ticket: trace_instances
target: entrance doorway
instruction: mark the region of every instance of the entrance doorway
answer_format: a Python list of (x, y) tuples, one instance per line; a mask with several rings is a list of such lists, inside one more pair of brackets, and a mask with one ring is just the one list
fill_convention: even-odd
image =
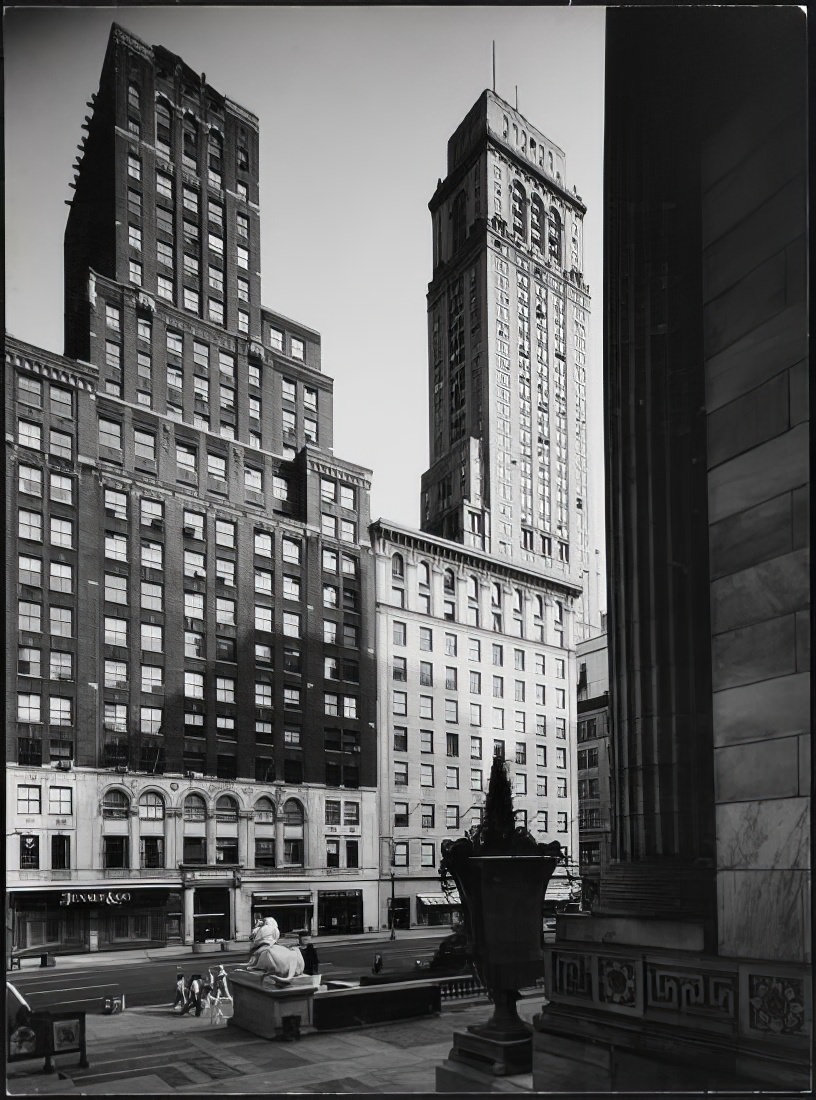
[(227, 939), (231, 938), (230, 925), (230, 892), (228, 888), (196, 887), (194, 895), (194, 942), (203, 942), (208, 940)]

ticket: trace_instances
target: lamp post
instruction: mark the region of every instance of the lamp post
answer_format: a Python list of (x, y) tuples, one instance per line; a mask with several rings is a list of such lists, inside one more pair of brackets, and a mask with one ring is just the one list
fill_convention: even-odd
[(390, 940), (394, 942), (395, 938), (395, 873), (393, 868), (390, 873), (391, 883), (391, 917)]

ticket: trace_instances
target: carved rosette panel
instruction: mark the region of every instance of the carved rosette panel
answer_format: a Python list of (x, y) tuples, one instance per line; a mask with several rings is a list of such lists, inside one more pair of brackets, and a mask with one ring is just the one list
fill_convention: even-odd
[(637, 963), (634, 959), (598, 957), (598, 993), (600, 1001), (620, 1007), (635, 1007), (637, 1003)]
[(805, 1036), (805, 993), (803, 980), (798, 977), (761, 975), (748, 973), (748, 1025), (752, 1030), (770, 1035), (791, 1036)]

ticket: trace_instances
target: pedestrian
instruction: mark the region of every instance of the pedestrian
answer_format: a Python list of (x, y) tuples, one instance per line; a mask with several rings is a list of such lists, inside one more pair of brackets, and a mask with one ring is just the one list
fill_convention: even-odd
[(202, 989), (201, 976), (196, 974), (191, 977), (187, 1000), (181, 1011), (181, 1015), (187, 1014), (191, 1007), (195, 1007), (195, 1014), (197, 1018), (201, 1015), (202, 1005), (201, 999), (202, 995)]
[(185, 975), (181, 974), (177, 974), (175, 999), (172, 1006), (174, 1012), (178, 1004), (184, 1005), (187, 993), (185, 985)]
[(221, 964), (215, 979), (215, 990), (216, 996), (226, 1000), (233, 1001), (229, 992), (226, 969)]
[(319, 973), (319, 965), (318, 954), (309, 934), (301, 934), (299, 937), (299, 946), (304, 962), (304, 973), (311, 975), (315, 975)]

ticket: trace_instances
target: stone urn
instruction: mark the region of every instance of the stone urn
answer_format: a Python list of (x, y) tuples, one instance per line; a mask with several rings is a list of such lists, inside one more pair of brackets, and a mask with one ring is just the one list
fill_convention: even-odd
[(482, 823), (461, 839), (443, 841), (440, 873), (444, 890), (455, 883), (461, 900), (468, 950), (478, 975), (489, 994), (495, 1010), (486, 1024), (469, 1027), (467, 1033), (456, 1033), (449, 1059), (474, 1065), (495, 1074), (527, 1073), (532, 1068), (532, 1029), (519, 1018), (516, 1005), (520, 988), (532, 985), (544, 974), (543, 934), (543, 901), (547, 885), (562, 855), (560, 843), (539, 844), (527, 829), (516, 826), (510, 787), (503, 760), (494, 757)]

